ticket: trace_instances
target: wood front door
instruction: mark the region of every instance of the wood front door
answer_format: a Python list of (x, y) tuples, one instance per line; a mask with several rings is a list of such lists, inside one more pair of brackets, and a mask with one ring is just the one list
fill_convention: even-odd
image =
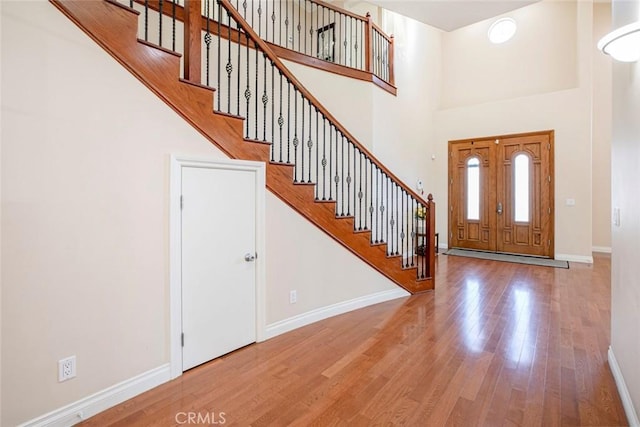
[(553, 131), (454, 141), (449, 141), (449, 198), (450, 202), (449, 223), (449, 247), (549, 257), (554, 257), (553, 202)]

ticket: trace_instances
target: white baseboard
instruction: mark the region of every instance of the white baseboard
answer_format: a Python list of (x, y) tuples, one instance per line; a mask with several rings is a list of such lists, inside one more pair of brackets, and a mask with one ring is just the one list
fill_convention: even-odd
[(140, 394), (170, 380), (170, 365), (166, 364), (146, 372), (86, 397), (68, 405), (31, 420), (20, 425), (20, 427), (34, 427), (38, 426), (57, 427), (68, 427)]
[(265, 329), (265, 340), (321, 320), (371, 305), (411, 295), (401, 288), (391, 290), (384, 291), (323, 307), (267, 325)]
[(573, 262), (582, 263), (593, 264), (593, 257), (591, 256), (586, 256), (567, 254), (555, 254), (555, 258), (556, 260)]
[(619, 366), (612, 349), (610, 345), (608, 352), (608, 361), (623, 405), (630, 427), (640, 427), (640, 421), (633, 405), (633, 403)]
[(601, 253), (605, 253), (609, 254), (612, 253), (612, 248), (610, 247), (597, 246), (593, 246), (592, 248), (592, 252)]

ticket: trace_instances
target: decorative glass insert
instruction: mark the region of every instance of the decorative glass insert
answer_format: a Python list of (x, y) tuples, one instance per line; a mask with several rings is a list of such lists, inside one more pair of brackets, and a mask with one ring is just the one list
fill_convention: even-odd
[(472, 158), (467, 161), (467, 220), (479, 220), (480, 204), (480, 162), (478, 158)]
[(530, 187), (529, 158), (526, 154), (519, 154), (515, 157), (514, 166), (514, 186), (515, 222), (529, 222), (530, 201), (529, 192)]

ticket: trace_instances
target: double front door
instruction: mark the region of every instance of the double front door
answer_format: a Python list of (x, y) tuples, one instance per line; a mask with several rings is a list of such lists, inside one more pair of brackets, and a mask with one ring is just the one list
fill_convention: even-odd
[(553, 131), (454, 141), (449, 141), (449, 228), (449, 247), (539, 256), (554, 258), (553, 173)]

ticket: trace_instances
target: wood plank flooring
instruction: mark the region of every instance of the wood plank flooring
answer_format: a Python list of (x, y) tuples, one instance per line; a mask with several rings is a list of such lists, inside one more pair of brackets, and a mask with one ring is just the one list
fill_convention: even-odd
[(254, 344), (185, 373), (181, 377), (87, 420), (85, 426), (187, 425), (189, 415), (201, 425), (274, 426), (367, 426), (372, 425), (455, 426), (620, 426), (628, 424), (607, 362), (610, 324), (610, 258), (596, 256), (594, 265), (571, 264), (570, 270), (439, 255), (437, 262), (437, 291), (394, 300), (322, 321), (259, 344)]

